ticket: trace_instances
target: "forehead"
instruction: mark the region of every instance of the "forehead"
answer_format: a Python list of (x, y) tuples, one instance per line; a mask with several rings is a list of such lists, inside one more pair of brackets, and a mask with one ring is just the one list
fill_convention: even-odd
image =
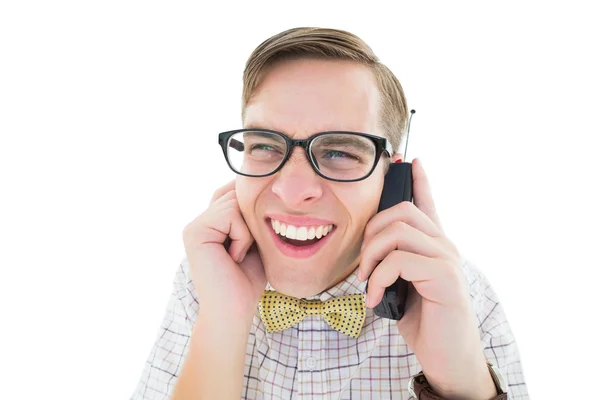
[(338, 130), (361, 132), (382, 135), (379, 125), (379, 115), (380, 95), (373, 74), (368, 67), (352, 61), (302, 59), (304, 60), (289, 60), (278, 63), (269, 70), (255, 91), (246, 108), (244, 128), (260, 128), (277, 130), (291, 137), (301, 138), (320, 132)]

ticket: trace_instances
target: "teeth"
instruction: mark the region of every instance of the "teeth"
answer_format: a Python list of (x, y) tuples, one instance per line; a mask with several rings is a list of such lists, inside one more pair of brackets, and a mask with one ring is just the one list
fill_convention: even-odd
[(288, 225), (286, 229), (286, 233), (285, 236), (290, 239), (296, 239), (296, 232), (297, 230), (295, 226), (289, 225)]
[(307, 238), (307, 228), (305, 227), (300, 227), (297, 229), (296, 238), (298, 240), (306, 240)]
[(271, 220), (274, 221), (274, 229), (277, 234), (281, 233), (280, 232), (280, 222), (277, 220)]
[(287, 225), (277, 220), (271, 219), (271, 224), (273, 229), (276, 233), (289, 239), (302, 240), (311, 240), (315, 238), (319, 239), (325, 236), (333, 230), (333, 224), (328, 225), (314, 226), (309, 227), (305, 226), (298, 227), (291, 225)]
[(316, 238), (320, 239), (322, 237), (323, 231), (323, 226), (318, 226), (320, 227), (317, 227), (315, 234)]

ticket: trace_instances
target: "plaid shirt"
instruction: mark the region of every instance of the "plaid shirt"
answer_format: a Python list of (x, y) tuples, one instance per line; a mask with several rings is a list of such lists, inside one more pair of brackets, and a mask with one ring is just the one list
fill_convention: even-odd
[[(247, 344), (242, 399), (410, 399), (407, 387), (410, 378), (422, 370), (415, 355), (406, 345), (393, 320), (378, 317), (368, 307), (365, 323), (359, 337), (355, 339), (331, 329), (320, 315), (310, 315), (294, 327), (269, 335), (256, 311)], [(170, 397), (187, 353), (191, 334), (198, 310), (197, 295), (189, 274), (189, 264), (184, 257), (176, 274), (172, 294), (154, 345), (148, 358), (132, 400), (164, 400)], [(496, 294), (481, 272), (466, 260), (462, 268), (469, 284), (472, 302), (477, 315), (482, 343), (486, 358), (499, 368), (509, 384), (509, 399), (529, 399), (521, 366), (518, 348)], [(359, 281), (355, 273), (342, 282), (318, 295), (308, 298), (325, 300), (347, 294), (364, 293), (366, 282)]]

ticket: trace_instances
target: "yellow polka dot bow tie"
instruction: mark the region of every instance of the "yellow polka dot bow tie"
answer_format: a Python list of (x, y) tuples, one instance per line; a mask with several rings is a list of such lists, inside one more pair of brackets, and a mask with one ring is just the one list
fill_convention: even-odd
[(299, 299), (270, 290), (265, 290), (259, 301), (259, 313), (267, 329), (271, 333), (287, 329), (298, 323), (308, 315), (321, 315), (329, 326), (338, 331), (355, 338), (359, 337), (365, 318), (365, 303), (363, 294), (348, 295), (330, 299), (326, 301)]

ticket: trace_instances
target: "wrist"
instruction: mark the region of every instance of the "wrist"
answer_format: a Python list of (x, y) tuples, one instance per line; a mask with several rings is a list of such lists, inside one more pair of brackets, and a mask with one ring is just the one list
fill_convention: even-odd
[(253, 319), (254, 315), (232, 316), (224, 312), (212, 311), (199, 311), (198, 313), (196, 322), (192, 331), (201, 330), (203, 335), (209, 334), (214, 335), (217, 339), (221, 334), (224, 340), (231, 340), (237, 338), (245, 342), (253, 324)]
[[(475, 346), (467, 344), (461, 347), (463, 350), (455, 354), (451, 362), (441, 362), (438, 366), (434, 366), (432, 370), (424, 367), (423, 371), (427, 380), (433, 391), (443, 398), (450, 400), (459, 399), (463, 400), (474, 399), (491, 399), (495, 397), (497, 393), (496, 387), (488, 366), (486, 358), (482, 350), (481, 346), (478, 341)], [(468, 343), (475, 343), (474, 339)]]
[(470, 375), (468, 380), (447, 385), (439, 384), (430, 381), (431, 390), (445, 400), (482, 400), (493, 399), (498, 393), (496, 387), (487, 367), (484, 375), (477, 377)]
[(453, 399), (467, 400), (471, 399), (478, 400), (506, 400), (508, 388), (505, 379), (499, 369), (494, 366), (490, 363), (486, 361), (487, 372), (483, 372), (481, 376), (464, 372), (464, 376), (470, 377), (467, 380), (455, 381), (451, 384), (442, 384), (436, 383), (427, 378), (423, 371), (412, 377), (409, 383), (409, 392), (414, 398), (426, 400), (455, 400)]

